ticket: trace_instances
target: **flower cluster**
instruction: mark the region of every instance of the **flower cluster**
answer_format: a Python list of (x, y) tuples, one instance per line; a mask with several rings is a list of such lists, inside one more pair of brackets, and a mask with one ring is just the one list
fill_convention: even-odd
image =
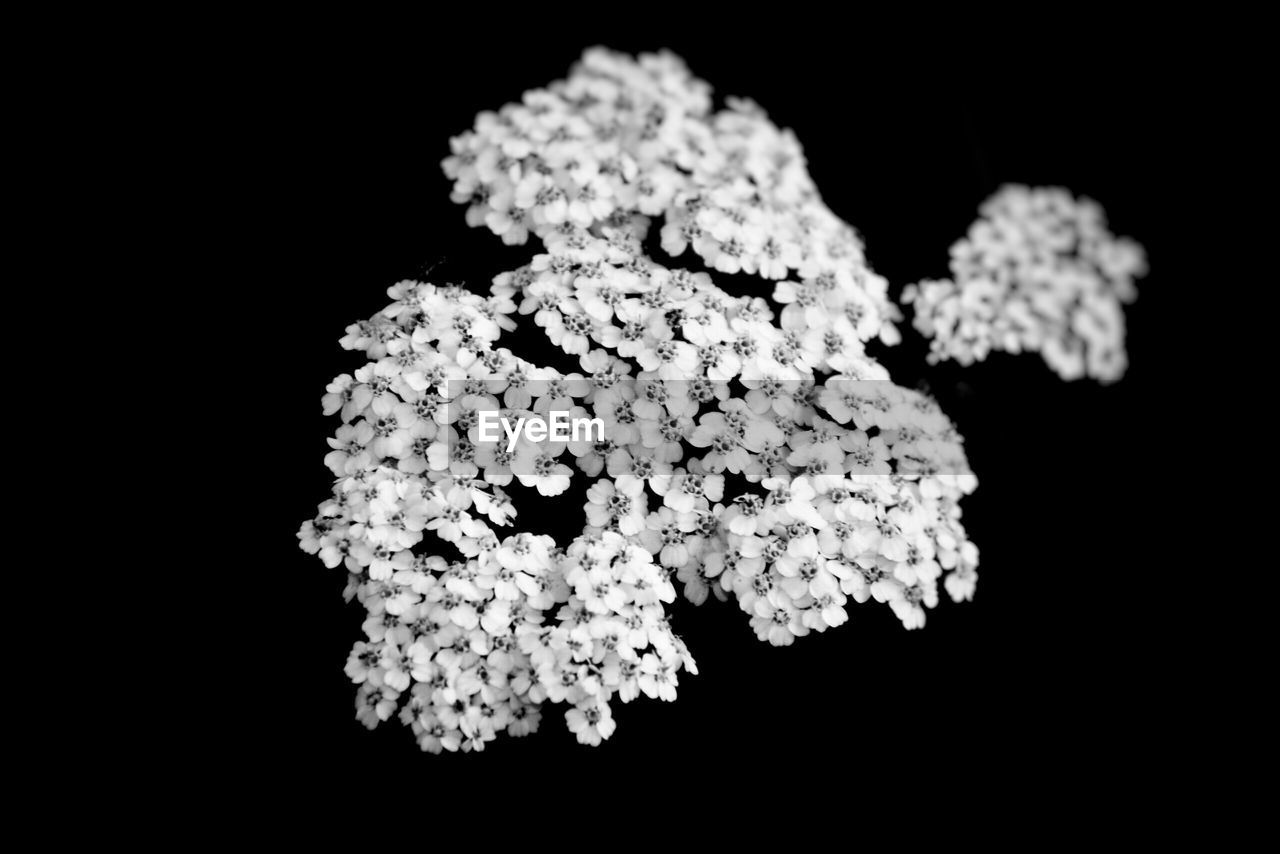
[[(805, 308), (790, 299), (795, 283), (780, 283), (773, 296), (783, 307), (779, 326), (764, 300), (730, 297), (705, 275), (668, 270), (639, 254), (639, 246), (604, 227), (602, 238), (577, 230), (559, 231), (529, 267), (498, 277), (492, 291), (504, 298), (520, 296), (520, 306), (566, 353), (579, 354), (586, 375), (581, 410), (605, 422), (605, 442), (576, 456), (577, 467), (590, 476), (608, 475), (588, 491), (587, 520), (593, 530), (615, 530), (638, 539), (662, 565), (676, 573), (689, 600), (735, 596), (762, 638), (778, 645), (845, 621), (847, 600), (888, 602), (907, 627), (921, 626), (945, 571), (947, 589), (957, 601), (972, 595), (977, 555), (959, 523), (958, 500), (975, 486), (954, 428), (928, 397), (892, 384), (881, 366), (865, 356), (852, 327), (843, 338), (806, 329)], [(724, 496), (726, 473), (758, 488), (739, 496)], [(805, 553), (794, 565), (783, 554), (792, 547)], [(621, 357), (634, 359), (641, 370), (633, 377)], [(649, 495), (663, 498), (661, 507), (650, 511)]]
[(951, 249), (951, 279), (925, 281), (906, 287), (902, 299), (914, 307), (914, 326), (931, 340), (930, 362), (953, 358), (965, 365), (985, 358), (989, 351), (1037, 351), (1067, 381), (1087, 376), (1103, 381), (1119, 380), (1127, 367), (1123, 305), (1137, 298), (1134, 279), (1146, 273), (1144, 252), (1134, 241), (1110, 235), (1101, 206), (1088, 199), (1075, 199), (1064, 189), (1005, 186), (981, 207), (981, 217)]
[[(673, 700), (678, 671), (694, 663), (665, 620), (663, 604), (675, 600), (674, 588), (648, 553), (615, 533), (585, 533), (562, 552), (550, 538), (518, 534), (499, 539), (493, 528), (508, 525), (516, 512), (502, 486), (512, 481), (511, 467), (531, 472), (520, 479), (549, 495), (567, 487), (569, 468), (551, 461), (567, 448), (549, 447), (520, 467), (523, 448), (506, 459), (492, 453), (477, 460), (473, 413), (500, 395), (510, 405), (539, 409), (586, 394), (589, 384), (580, 376), (543, 370), (491, 346), (516, 306), (498, 295), (487, 300), (458, 288), (403, 281), (389, 290), (395, 302), (370, 321), (350, 327), (342, 345), (367, 352), (371, 363), (332, 382), (323, 404), (343, 419), (325, 462), (336, 477), (333, 496), (299, 532), (301, 548), (352, 574), (347, 593), (366, 607), (365, 639), (354, 646), (346, 670), (358, 688), (358, 717), (372, 727), (396, 714), (412, 727), (424, 751), (481, 749), (501, 731), (520, 736), (537, 729), (543, 701), (568, 703), (567, 721), (583, 743), (597, 743), (613, 730), (609, 701), (616, 692), (626, 702), (641, 694)], [(418, 548), (428, 533), (453, 546), (464, 559), (452, 563)]]
[[(394, 302), (369, 321), (351, 326), (341, 343), (366, 354), (370, 363), (330, 384), (323, 408), (342, 419), (325, 461), (336, 478), (333, 496), (299, 534), (302, 548), (351, 573), (350, 591), (368, 610), (364, 639), (352, 651), (347, 673), (359, 684), (360, 719), (372, 726), (398, 712), (427, 750), (479, 749), (500, 732), (519, 735), (536, 729), (544, 702), (566, 703), (569, 726), (584, 743), (597, 743), (612, 732), (611, 699), (674, 698), (678, 671), (694, 663), (665, 618), (678, 582), (692, 602), (735, 597), (762, 639), (777, 644), (845, 622), (849, 600), (887, 602), (908, 627), (920, 627), (942, 584), (957, 601), (972, 596), (977, 554), (959, 522), (958, 500), (975, 486), (954, 428), (928, 397), (892, 384), (851, 333), (852, 348), (788, 328), (788, 311), (804, 312), (778, 287), (782, 326), (763, 299), (732, 297), (703, 275), (668, 270), (645, 258), (632, 234), (601, 225), (595, 230), (563, 227), (529, 266), (496, 277), (486, 298), (454, 286), (402, 281), (388, 291)], [(596, 480), (587, 492), (584, 532), (562, 551), (546, 538), (494, 533), (517, 516), (506, 490), (517, 483), (549, 497), (563, 493), (575, 471)], [(592, 440), (486, 443), (478, 435), (481, 410), (509, 417), (562, 411), (600, 419), (605, 433)], [(561, 348), (579, 357), (582, 373), (537, 366), (496, 345), (518, 306)], [(423, 543), (428, 532), (456, 549), (463, 559), (449, 564)], [(727, 479), (743, 490), (726, 496)]]
[(796, 291), (821, 293), (838, 310), (832, 315), (810, 312), (815, 332), (825, 331), (828, 317), (851, 317), (863, 340), (877, 336), (889, 344), (899, 340), (892, 322), (901, 315), (887, 296), (887, 282), (867, 268), (856, 232), (823, 204), (808, 173), (803, 153), (795, 136), (774, 126), (758, 106), (743, 99), (729, 99), (728, 109), (712, 113), (709, 85), (692, 77), (682, 61), (669, 53), (632, 58), (597, 49), (588, 51), (566, 80), (526, 93), (522, 102), (480, 114), (473, 130), (451, 140), (453, 153), (442, 165), (454, 183), (452, 199), (468, 206), (467, 221), (474, 226), (486, 226), (508, 243), (523, 244), (531, 234), (545, 240), (564, 225), (587, 229), (606, 223), (626, 223), (643, 237), (653, 217), (662, 217), (661, 246), (673, 257), (691, 249), (718, 272), (755, 274), (769, 280), (797, 279)]
[[(944, 591), (955, 602), (973, 597), (978, 556), (961, 523), (960, 500), (976, 487), (957, 431), (930, 397), (895, 384), (865, 345), (897, 341), (886, 283), (866, 267), (858, 237), (817, 198), (797, 141), (745, 101), (713, 114), (709, 89), (670, 54), (629, 58), (594, 49), (565, 80), (477, 118), (475, 129), (454, 139), (444, 167), (471, 226), (485, 225), (510, 244), (539, 243), (530, 263), (494, 278), (486, 294), (410, 280), (390, 287), (391, 304), (369, 321), (350, 326), (341, 344), (366, 355), (368, 364), (330, 384), (322, 407), (342, 420), (325, 461), (335, 478), (332, 495), (298, 534), (302, 549), (349, 573), (348, 594), (368, 614), (345, 670), (357, 687), (357, 715), (369, 727), (398, 716), (426, 751), (480, 750), (500, 733), (518, 736), (537, 730), (546, 703), (562, 704), (568, 726), (583, 744), (598, 744), (615, 730), (612, 700), (675, 699), (679, 672), (697, 669), (666, 615), (680, 591), (692, 603), (735, 601), (761, 640), (779, 646), (848, 621), (853, 605), (872, 601), (888, 606), (907, 628), (919, 628)], [(1004, 294), (1022, 293), (1029, 276), (1076, 276), (1089, 264), (1114, 299), (1130, 297), (1137, 260), (1101, 230), (1100, 214), (1062, 198), (1013, 192), (985, 209), (990, 221), (953, 253), (957, 282), (990, 277)], [(508, 489), (559, 497), (577, 476), (588, 479), (583, 525), (568, 543), (511, 530), (519, 516)], [(515, 420), (567, 415), (600, 423), (601, 435), (567, 438), (516, 432), (496, 443), (481, 430), (489, 414)], [(569, 372), (534, 364), (499, 344), (523, 315), (579, 366)], [(643, 242), (659, 216), (661, 247), (672, 256), (692, 248), (716, 273), (667, 268), (646, 254)], [(754, 274), (772, 282), (762, 296), (732, 296), (712, 280), (720, 272)], [(913, 290), (918, 325), (946, 309), (927, 284)], [(1081, 286), (1083, 312), (1103, 286)]]

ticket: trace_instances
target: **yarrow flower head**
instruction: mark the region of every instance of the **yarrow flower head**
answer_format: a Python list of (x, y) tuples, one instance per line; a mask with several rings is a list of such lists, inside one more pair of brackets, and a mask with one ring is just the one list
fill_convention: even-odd
[[(886, 282), (867, 267), (858, 235), (821, 203), (797, 140), (747, 100), (713, 113), (709, 88), (670, 53), (637, 58), (591, 49), (567, 79), (480, 116), (451, 143), (452, 200), (467, 207), (466, 220), (514, 245), (537, 244), (529, 264), (494, 277), (486, 295), (457, 286), (401, 281), (390, 289), (391, 304), (369, 321), (352, 325), (341, 343), (369, 360), (329, 385), (321, 403), (341, 420), (325, 460), (335, 479), (332, 494), (298, 533), (301, 548), (349, 574), (348, 594), (366, 609), (362, 638), (352, 648), (345, 671), (356, 687), (357, 717), (368, 727), (396, 718), (413, 731), (423, 751), (480, 751), (501, 734), (522, 737), (539, 727), (549, 703), (562, 706), (567, 727), (582, 744), (597, 745), (615, 733), (614, 702), (675, 699), (681, 673), (697, 672), (666, 611), (679, 596), (735, 602), (761, 640), (778, 646), (846, 623), (855, 605), (876, 601), (916, 629), (944, 593), (957, 602), (972, 599), (977, 581), (978, 548), (965, 536), (959, 502), (975, 488), (961, 438), (936, 402), (895, 383), (864, 347), (898, 341)], [(1131, 280), (1142, 264), (1131, 245), (1112, 242), (1101, 229), (1100, 212), (1059, 196), (1011, 191), (983, 209), (989, 221), (952, 253), (958, 283), (986, 276), (1002, 298), (1041, 310), (1046, 298), (1061, 323), (1054, 334), (1088, 337), (1053, 284), (1065, 277), (1078, 285), (1080, 311), (1132, 297)], [(580, 532), (565, 542), (513, 530), (519, 517), (508, 490), (561, 496), (576, 477), (589, 480)], [(920, 285), (910, 295), (917, 309), (916, 325), (947, 311), (955, 323), (928, 320), (936, 353), (967, 359), (984, 335), (954, 284), (954, 297)], [(574, 359), (582, 370), (566, 373), (526, 361), (499, 344), (519, 315)], [(693, 252), (715, 273), (670, 268), (645, 254), (642, 241), (655, 228), (670, 257)], [(758, 296), (736, 297), (717, 286), (714, 275), (743, 272), (768, 280)], [(1105, 341), (1082, 356), (1091, 373), (1115, 369)], [(558, 416), (599, 428), (562, 436), (554, 431)], [(1020, 347), (1044, 346), (1050, 336), (1018, 327)]]
[(990, 351), (1039, 351), (1046, 362), (1066, 381), (1086, 376), (1103, 381), (1118, 380), (1127, 367), (1123, 305), (1137, 299), (1135, 280), (1146, 273), (1145, 253), (1135, 241), (1110, 235), (1101, 206), (1088, 199), (1074, 199), (1065, 189), (1005, 186), (981, 207), (981, 217), (951, 249), (951, 279), (925, 281), (906, 287), (902, 299), (913, 306), (915, 327), (931, 341), (930, 362), (953, 359), (965, 364), (983, 360)]

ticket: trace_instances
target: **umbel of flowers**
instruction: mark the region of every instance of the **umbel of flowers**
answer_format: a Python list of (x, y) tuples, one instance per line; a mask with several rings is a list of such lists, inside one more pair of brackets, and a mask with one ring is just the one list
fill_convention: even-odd
[[(735, 602), (760, 639), (779, 646), (844, 623), (856, 603), (888, 606), (908, 629), (921, 627), (943, 592), (957, 602), (973, 596), (978, 556), (961, 523), (960, 499), (976, 487), (955, 428), (928, 396), (896, 385), (864, 348), (869, 340), (898, 341), (885, 281), (867, 268), (858, 236), (819, 201), (795, 138), (746, 101), (713, 113), (709, 88), (669, 54), (630, 58), (593, 49), (566, 80), (526, 94), (522, 103), (478, 116), (474, 130), (455, 138), (444, 168), (472, 226), (486, 226), (508, 243), (538, 245), (527, 265), (495, 277), (485, 293), (408, 280), (389, 288), (390, 306), (347, 331), (342, 346), (366, 353), (367, 364), (330, 384), (323, 410), (342, 419), (325, 462), (335, 477), (332, 495), (298, 533), (302, 548), (348, 574), (347, 591), (368, 613), (345, 670), (357, 687), (357, 716), (370, 727), (398, 716), (426, 751), (480, 750), (500, 733), (521, 736), (537, 729), (546, 704), (558, 704), (580, 743), (597, 744), (614, 732), (613, 701), (675, 698), (681, 672), (697, 672), (692, 655), (668, 623), (666, 608), (677, 598)], [(510, 490), (560, 496), (576, 476), (589, 479), (581, 533), (566, 543), (518, 531)], [(555, 411), (601, 421), (603, 438), (487, 443), (479, 438), (479, 412), (498, 412), (512, 420)], [(717, 271), (750, 273), (774, 282), (761, 296), (733, 297), (704, 273), (666, 267), (646, 254), (641, 243), (655, 228), (668, 255), (692, 251)], [(581, 366), (569, 373), (527, 362), (499, 344), (519, 313)]]
[(902, 299), (914, 307), (914, 326), (931, 341), (930, 362), (953, 358), (965, 365), (984, 359), (989, 351), (1037, 351), (1063, 379), (1072, 380), (1086, 376), (1106, 382), (1120, 379), (1126, 368), (1123, 305), (1137, 298), (1134, 280), (1147, 272), (1143, 249), (1131, 240), (1110, 235), (1101, 206), (1088, 199), (1076, 200), (1062, 188), (1032, 188), (1008, 185), (982, 205), (980, 219), (971, 226), (968, 236), (951, 247), (951, 279), (926, 281), (906, 287)]

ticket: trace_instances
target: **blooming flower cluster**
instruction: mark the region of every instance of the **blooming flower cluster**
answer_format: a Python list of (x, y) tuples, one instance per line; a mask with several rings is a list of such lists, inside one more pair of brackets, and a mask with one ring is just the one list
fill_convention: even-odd
[[(326, 463), (336, 476), (333, 496), (299, 532), (301, 548), (350, 573), (349, 594), (368, 610), (363, 639), (352, 650), (346, 672), (358, 686), (358, 717), (372, 727), (396, 714), (413, 729), (425, 751), (481, 749), (501, 731), (519, 736), (537, 729), (543, 701), (567, 703), (569, 726), (584, 743), (597, 743), (613, 730), (609, 701), (616, 693), (626, 702), (640, 695), (673, 700), (680, 669), (694, 669), (693, 660), (666, 622), (663, 605), (674, 600), (676, 591), (648, 552), (615, 531), (586, 532), (563, 551), (550, 538), (516, 534), (500, 539), (493, 528), (509, 525), (516, 512), (502, 486), (512, 481), (512, 464), (546, 495), (567, 486), (569, 468), (548, 462), (567, 448), (550, 448), (527, 467), (493, 454), (477, 462), (472, 414), (499, 394), (510, 404), (535, 407), (585, 393), (589, 385), (579, 374), (566, 378), (491, 347), (515, 305), (499, 296), (486, 300), (459, 288), (404, 282), (389, 290), (395, 302), (371, 321), (351, 327), (342, 344), (368, 353), (371, 363), (334, 381), (324, 399), (325, 410), (343, 418)], [(453, 546), (464, 559), (452, 563), (419, 547), (428, 533)]]
[[(590, 383), (604, 386), (584, 396), (584, 410), (605, 422), (605, 442), (576, 456), (576, 465), (589, 476), (609, 475), (588, 490), (587, 521), (596, 530), (612, 529), (637, 538), (661, 564), (676, 573), (690, 601), (735, 596), (762, 639), (777, 644), (844, 622), (847, 600), (888, 602), (909, 628), (924, 624), (923, 607), (937, 604), (937, 583), (947, 571), (946, 588), (957, 601), (972, 595), (977, 555), (959, 523), (958, 499), (974, 488), (958, 435), (931, 399), (891, 383), (882, 367), (864, 355), (853, 329), (845, 338), (805, 329), (804, 313), (781, 283), (773, 296), (783, 307), (779, 326), (764, 300), (730, 297), (705, 275), (669, 270), (644, 257), (635, 241), (604, 226), (601, 238), (582, 231), (557, 232), (529, 267), (498, 277), (492, 291), (501, 298), (520, 296), (520, 312), (532, 315), (554, 343), (579, 356)], [(725, 473), (758, 488), (738, 496), (724, 497)], [(633, 379), (620, 357), (635, 359), (641, 370)], [(662, 507), (649, 511), (649, 494), (662, 498)], [(783, 554), (791, 547), (804, 555), (794, 563)]]
[(1127, 367), (1123, 305), (1137, 298), (1134, 280), (1147, 272), (1143, 249), (1132, 240), (1114, 237), (1107, 228), (1102, 208), (1090, 199), (1074, 199), (1065, 189), (1006, 186), (981, 206), (981, 217), (951, 249), (951, 279), (925, 281), (906, 287), (902, 299), (914, 307), (914, 326), (931, 340), (930, 362), (953, 358), (965, 365), (985, 358), (989, 351), (1039, 351), (1047, 363), (1067, 381), (1087, 376), (1103, 381), (1119, 380)]
[[(693, 660), (665, 619), (678, 583), (692, 602), (735, 597), (763, 639), (779, 645), (845, 621), (847, 600), (887, 602), (909, 628), (924, 624), (924, 608), (937, 604), (939, 580), (957, 601), (972, 596), (977, 555), (959, 522), (958, 499), (975, 485), (952, 425), (926, 396), (891, 384), (877, 364), (866, 359), (820, 381), (812, 368), (840, 357), (787, 336), (763, 300), (731, 297), (706, 277), (665, 270), (644, 258), (635, 242), (574, 229), (529, 266), (496, 277), (487, 298), (453, 286), (401, 281), (388, 291), (394, 302), (371, 320), (350, 326), (342, 344), (366, 352), (370, 363), (330, 384), (323, 408), (342, 419), (325, 461), (336, 478), (333, 495), (299, 533), (303, 549), (352, 574), (348, 592), (368, 609), (364, 639), (354, 648), (346, 671), (359, 686), (360, 718), (371, 727), (397, 713), (427, 750), (480, 749), (500, 732), (519, 735), (536, 729), (544, 702), (566, 703), (569, 726), (585, 744), (612, 733), (611, 699), (674, 698), (679, 670), (694, 670)], [(583, 533), (562, 551), (547, 537), (497, 535), (517, 514), (506, 489), (516, 483), (550, 497), (563, 493), (575, 471), (590, 478)], [(479, 440), (478, 412), (534, 416), (556, 410), (601, 419), (602, 438), (503, 445)], [(539, 367), (495, 345), (517, 311), (515, 298), (564, 350), (576, 353), (580, 339), (628, 350), (639, 368), (602, 346), (580, 354), (581, 374)], [(600, 301), (580, 269), (616, 265), (619, 300)], [(432, 553), (427, 534), (453, 546), (463, 559), (452, 563)], [(635, 319), (619, 327), (599, 319), (603, 306)], [(726, 478), (741, 485), (742, 495), (726, 496)]]
[(523, 102), (480, 114), (474, 129), (455, 138), (443, 169), (454, 182), (452, 199), (468, 205), (467, 220), (472, 226), (486, 226), (510, 244), (523, 244), (531, 234), (544, 239), (565, 225), (587, 229), (611, 220), (628, 222), (643, 237), (653, 217), (663, 217), (661, 245), (673, 257), (691, 249), (718, 272), (754, 274), (770, 280), (795, 279), (796, 300), (807, 301), (816, 293), (833, 312), (807, 312), (819, 335), (832, 317), (850, 321), (863, 337), (894, 343), (899, 339), (892, 322), (901, 315), (887, 296), (887, 282), (867, 268), (857, 233), (823, 204), (808, 173), (803, 153), (795, 136), (774, 126), (758, 106), (743, 99), (729, 99), (728, 109), (712, 113), (709, 85), (692, 77), (680, 59), (668, 53), (632, 58), (597, 49), (588, 51), (568, 79), (525, 94)]
[[(615, 730), (612, 701), (675, 699), (679, 673), (697, 668), (666, 614), (679, 592), (696, 605), (712, 599), (736, 602), (761, 640), (779, 646), (846, 622), (854, 605), (871, 601), (888, 606), (907, 628), (921, 627), (943, 591), (956, 602), (974, 596), (978, 555), (961, 522), (960, 500), (975, 488), (959, 434), (930, 397), (896, 385), (865, 348), (868, 341), (897, 341), (885, 281), (868, 270), (855, 232), (821, 205), (797, 142), (746, 101), (712, 114), (709, 89), (671, 55), (630, 57), (590, 50), (569, 78), (477, 120), (474, 130), (454, 139), (444, 167), (471, 225), (485, 225), (510, 244), (539, 243), (530, 263), (495, 277), (486, 293), (407, 280), (388, 289), (392, 303), (370, 320), (350, 326), (341, 344), (366, 355), (368, 364), (331, 382), (322, 407), (342, 420), (325, 461), (335, 478), (332, 495), (298, 533), (301, 548), (350, 574), (346, 594), (368, 613), (345, 670), (357, 687), (357, 717), (371, 728), (395, 716), (412, 729), (424, 751), (481, 750), (501, 732), (520, 737), (537, 729), (546, 704), (562, 704), (568, 727), (582, 744), (598, 744)], [(518, 514), (508, 489), (559, 497), (577, 476), (589, 479), (582, 530), (566, 543), (512, 530)], [(675, 256), (690, 248), (719, 273), (747, 272), (771, 281), (763, 296), (732, 296), (709, 273), (667, 268), (647, 255), (642, 244), (658, 216), (662, 249)], [(997, 262), (1019, 271), (1045, 261), (1044, 236), (1014, 244), (977, 229), (970, 243), (986, 250), (957, 255), (958, 271)], [(488, 439), (481, 426), (491, 414), (515, 421), (561, 414), (600, 422), (603, 435), (566, 438), (513, 431), (508, 442)], [(529, 319), (581, 369), (566, 372), (527, 361), (499, 344), (520, 315)], [(1075, 240), (1081, 256), (1108, 259), (1107, 271), (1131, 270), (1081, 214)], [(988, 214), (997, 222), (1010, 218), (998, 205)]]

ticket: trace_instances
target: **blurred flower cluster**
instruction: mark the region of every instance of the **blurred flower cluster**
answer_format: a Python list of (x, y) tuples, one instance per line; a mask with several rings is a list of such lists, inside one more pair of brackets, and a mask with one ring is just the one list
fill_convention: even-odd
[(1102, 208), (1090, 199), (1075, 199), (1065, 189), (1007, 185), (981, 206), (981, 217), (951, 249), (951, 279), (923, 281), (905, 288), (902, 300), (914, 306), (914, 326), (931, 341), (930, 362), (953, 358), (963, 364), (983, 360), (990, 351), (1037, 351), (1064, 380), (1088, 377), (1103, 381), (1118, 381), (1127, 367), (1123, 305), (1137, 298), (1134, 280), (1147, 272), (1143, 249), (1132, 240), (1114, 237), (1108, 230)]
[[(897, 342), (885, 281), (868, 269), (855, 231), (822, 206), (796, 140), (745, 101), (713, 114), (709, 88), (669, 54), (628, 57), (593, 49), (566, 80), (526, 94), (522, 103), (479, 115), (474, 129), (456, 138), (444, 168), (469, 219), (516, 245), (534, 238), (539, 247), (527, 265), (495, 277), (484, 295), (458, 286), (405, 280), (389, 289), (390, 306), (348, 329), (341, 345), (365, 353), (367, 363), (328, 386), (323, 410), (342, 419), (325, 462), (335, 477), (332, 495), (299, 531), (301, 548), (349, 574), (346, 594), (368, 613), (345, 670), (357, 687), (357, 715), (370, 728), (397, 716), (428, 752), (480, 750), (500, 733), (521, 736), (537, 729), (547, 703), (561, 704), (568, 727), (582, 744), (597, 744), (614, 732), (613, 700), (675, 699), (680, 673), (697, 669), (666, 613), (679, 594), (697, 605), (713, 598), (737, 604), (761, 640), (779, 646), (844, 623), (857, 603), (886, 604), (908, 629), (921, 627), (943, 591), (956, 602), (973, 597), (979, 556), (961, 524), (960, 500), (976, 487), (958, 433), (931, 397), (896, 385), (864, 348), (868, 341)], [(563, 497), (575, 477), (587, 479), (582, 520), (567, 542), (514, 530), (518, 512), (508, 489)], [(481, 412), (517, 419), (554, 413), (602, 421), (604, 438), (483, 441)], [(644, 249), (655, 217), (662, 250), (675, 257), (690, 249), (717, 272), (759, 275), (772, 298), (730, 295), (707, 273), (665, 267)], [(579, 365), (568, 372), (530, 362), (499, 343), (521, 315)], [(1083, 248), (1096, 232), (1081, 228), (1080, 251), (1127, 270), (1110, 248)], [(997, 262), (995, 251), (957, 255), (963, 271)], [(1006, 246), (1005, 231), (975, 231), (973, 246)], [(1016, 247), (998, 258), (1024, 259)]]

